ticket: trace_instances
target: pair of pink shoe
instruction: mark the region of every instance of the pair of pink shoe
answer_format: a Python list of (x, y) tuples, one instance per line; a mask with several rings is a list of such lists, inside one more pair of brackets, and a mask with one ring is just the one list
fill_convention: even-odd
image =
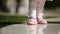
[(40, 24), (47, 24), (47, 21), (43, 18), (35, 18), (29, 17), (31, 18), (28, 18), (27, 24), (31, 25)]

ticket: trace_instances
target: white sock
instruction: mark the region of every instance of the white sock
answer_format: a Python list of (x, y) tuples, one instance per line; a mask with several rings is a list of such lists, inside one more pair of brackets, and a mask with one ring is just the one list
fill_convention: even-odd
[(43, 13), (38, 13), (37, 16), (39, 18), (43, 18)]
[(31, 17), (36, 18), (36, 10), (33, 10), (29, 13), (29, 17)]

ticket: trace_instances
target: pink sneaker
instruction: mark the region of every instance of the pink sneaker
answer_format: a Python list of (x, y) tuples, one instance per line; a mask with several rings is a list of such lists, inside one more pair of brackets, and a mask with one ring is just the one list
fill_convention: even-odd
[(43, 18), (37, 18), (38, 25), (39, 24), (47, 24), (47, 21)]
[(29, 17), (31, 18), (28, 18), (27, 24), (32, 25), (36, 25), (37, 23), (37, 19), (35, 18)]

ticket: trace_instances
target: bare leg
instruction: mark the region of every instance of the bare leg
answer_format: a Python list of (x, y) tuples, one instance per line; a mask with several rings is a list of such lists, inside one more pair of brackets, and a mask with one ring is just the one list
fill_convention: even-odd
[(38, 0), (37, 3), (37, 10), (36, 8), (37, 12), (37, 16), (41, 17), (40, 16), (39, 14), (43, 13), (44, 5), (46, 0)]
[(29, 0), (29, 17), (28, 15), (29, 18), (28, 23), (31, 24), (37, 24), (36, 15), (36, 10), (37, 0)]
[(44, 5), (46, 0), (37, 0), (37, 9), (36, 7), (37, 12), (37, 16), (38, 20), (37, 18), (38, 23), (44, 24), (48, 22), (44, 19), (43, 18), (43, 13)]
[(29, 17), (36, 17), (36, 11), (37, 1), (35, 0), (29, 0)]

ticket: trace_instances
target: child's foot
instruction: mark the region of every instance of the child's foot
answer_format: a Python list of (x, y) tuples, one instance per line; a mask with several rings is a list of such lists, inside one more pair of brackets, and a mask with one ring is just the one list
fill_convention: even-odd
[(28, 19), (27, 24), (32, 25), (36, 25), (37, 23), (37, 22), (36, 18), (31, 17), (29, 18)]
[(38, 25), (39, 24), (47, 24), (47, 21), (43, 18), (37, 18)]

